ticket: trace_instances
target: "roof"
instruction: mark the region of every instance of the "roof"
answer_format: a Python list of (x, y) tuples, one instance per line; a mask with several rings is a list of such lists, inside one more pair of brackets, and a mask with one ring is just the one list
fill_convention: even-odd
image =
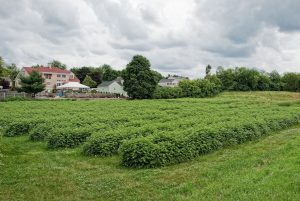
[(174, 79), (179, 80), (188, 79), (188, 77), (178, 76), (169, 76), (168, 79)]
[(37, 68), (29, 67), (24, 67), (24, 69), (27, 73), (31, 73), (33, 71), (41, 72), (46, 73), (61, 73), (70, 74), (71, 72), (71, 71), (58, 68), (54, 67), (35, 67)]
[(118, 77), (114, 80), (121, 86), (123, 86), (124, 79), (122, 77)]
[(174, 81), (176, 79), (162, 79), (158, 82), (161, 83), (169, 83)]
[(99, 85), (97, 86), (100, 87), (106, 87), (110, 85), (115, 82), (117, 81), (114, 80), (112, 81), (104, 81)]
[(80, 80), (76, 77), (72, 79), (70, 77), (69, 82), (80, 82)]
[(75, 88), (83, 89), (87, 89), (91, 88), (87, 86), (79, 83), (77, 82), (68, 82), (68, 83), (61, 86), (58, 86), (57, 89), (67, 89), (72, 88), (70, 89)]

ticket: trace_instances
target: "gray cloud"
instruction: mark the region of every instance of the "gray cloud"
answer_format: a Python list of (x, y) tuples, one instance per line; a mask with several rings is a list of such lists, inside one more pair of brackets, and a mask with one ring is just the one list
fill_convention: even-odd
[(58, 59), (70, 66), (93, 65), (97, 66), (106, 63), (113, 65), (120, 69), (126, 65), (133, 55), (142, 54), (148, 57), (155, 69), (165, 74), (172, 73), (179, 73), (187, 76), (196, 77), (203, 75), (205, 66), (209, 63), (214, 67), (221, 66), (250, 66), (269, 71), (275, 69), (281, 72), (288, 71), (300, 71), (300, 49), (297, 45), (300, 41), (300, 1), (287, 0), (283, 3), (278, 0), (255, 0), (251, 1), (231, 0), (216, 1), (202, 0), (162, 0), (130, 0), (126, 1), (118, 0), (20, 0), (0, 0), (0, 54), (9, 63), (13, 62), (20, 66), (39, 63), (44, 64), (53, 59)]

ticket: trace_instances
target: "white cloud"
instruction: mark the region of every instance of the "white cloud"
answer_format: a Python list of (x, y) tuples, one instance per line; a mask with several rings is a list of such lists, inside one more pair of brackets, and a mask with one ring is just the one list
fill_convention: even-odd
[(284, 4), (278, 0), (255, 0), (251, 1), (239, 0), (212, 1), (206, 0), (127, 0), (104, 0), (100, 1), (92, 0), (24, 0), (14, 1), (0, 0), (0, 54), (9, 63), (13, 62), (20, 66), (27, 66), (39, 63), (44, 64), (53, 59), (60, 60), (70, 66), (97, 66), (107, 63), (119, 69), (124, 68), (134, 54), (141, 54), (147, 56), (155, 69), (165, 74), (175, 73), (193, 77), (198, 77), (204, 74), (204, 68), (208, 63), (214, 66), (244, 66), (255, 67), (269, 71), (275, 69), (280, 72), (291, 71), (300, 72), (300, 45), (300, 27), (299, 18), (300, 2), (292, 0), (286, 0)]

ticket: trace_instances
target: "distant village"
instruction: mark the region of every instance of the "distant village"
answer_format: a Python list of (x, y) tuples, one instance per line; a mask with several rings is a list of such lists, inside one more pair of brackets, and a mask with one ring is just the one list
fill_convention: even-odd
[[(50, 63), (46, 66), (41, 66), (23, 67), (19, 72), (16, 77), (14, 81), (7, 77), (3, 77), (9, 84), (9, 88), (6, 87), (6, 91), (12, 88), (21, 88), (20, 77), (23, 76), (29, 76), (31, 72), (36, 71), (40, 74), (43, 79), (44, 79), (45, 89), (41, 94), (57, 93), (57, 96), (63, 96), (63, 93), (58, 93), (65, 91), (81, 91), (90, 92), (92, 91), (98, 93), (115, 95), (119, 95), (123, 97), (128, 97), (127, 93), (124, 89), (123, 85), (124, 81), (122, 77), (119, 76), (112, 80), (108, 81), (103, 81), (95, 87), (88, 86), (81, 82), (79, 78), (70, 70), (55, 67)], [(165, 77), (161, 76), (161, 78), (158, 83), (158, 86), (163, 87), (177, 87), (180, 81), (185, 79), (189, 79), (188, 77), (184, 77), (176, 75), (169, 75)]]

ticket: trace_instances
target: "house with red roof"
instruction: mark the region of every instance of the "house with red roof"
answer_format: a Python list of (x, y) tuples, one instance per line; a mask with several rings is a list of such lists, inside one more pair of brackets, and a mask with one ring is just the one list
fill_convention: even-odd
[(68, 70), (66, 70), (54, 67), (48, 66), (49, 67), (45, 67), (41, 66), (43, 67), (23, 67), (17, 77), (16, 87), (21, 87), (19, 77), (22, 76), (28, 76), (31, 72), (35, 71), (39, 72), (42, 77), (44, 78), (46, 87), (45, 88), (45, 92), (50, 92), (57, 87), (67, 83), (70, 82), (80, 82), (80, 80), (76, 77), (74, 73)]

